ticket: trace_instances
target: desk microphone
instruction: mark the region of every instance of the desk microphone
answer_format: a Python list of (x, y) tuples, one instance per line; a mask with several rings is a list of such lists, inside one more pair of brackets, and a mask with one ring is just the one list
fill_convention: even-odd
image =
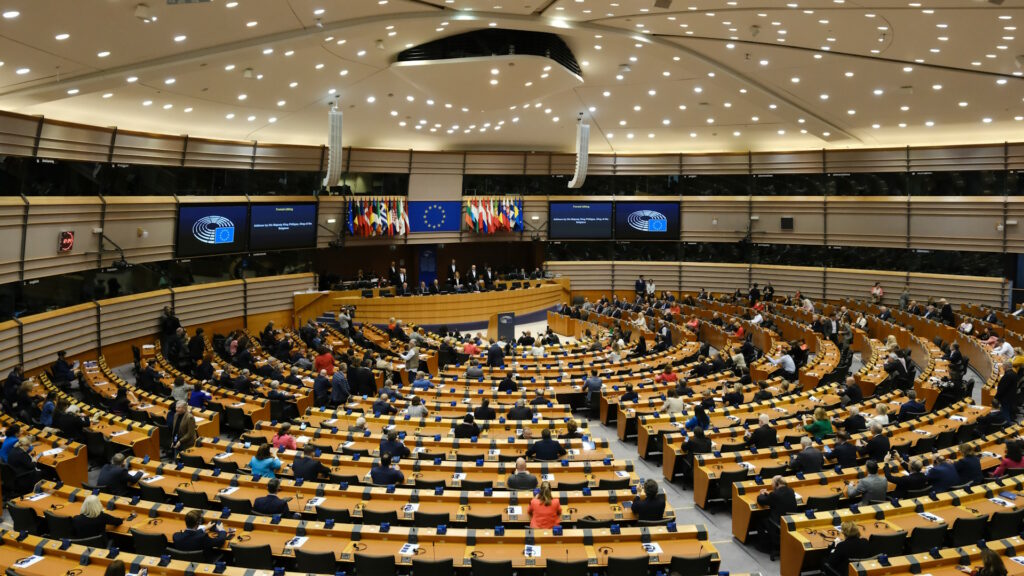
[(435, 543), (436, 542), (432, 541), (431, 542), (433, 557), (433, 561), (436, 562), (436, 550)]

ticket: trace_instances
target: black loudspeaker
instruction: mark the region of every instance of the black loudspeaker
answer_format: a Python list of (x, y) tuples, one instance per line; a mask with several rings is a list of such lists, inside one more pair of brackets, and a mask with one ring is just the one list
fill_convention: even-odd
[(794, 217), (781, 217), (781, 229), (784, 231), (794, 231)]
[(573, 306), (581, 306), (584, 302), (584, 297), (582, 296), (574, 296), (572, 302)]

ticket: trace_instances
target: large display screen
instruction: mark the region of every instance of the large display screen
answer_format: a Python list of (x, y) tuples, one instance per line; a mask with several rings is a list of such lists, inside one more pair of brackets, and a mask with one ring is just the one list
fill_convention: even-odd
[(680, 225), (679, 221), (680, 207), (679, 202), (617, 202), (615, 206), (615, 236), (617, 240), (679, 240), (680, 234)]
[(249, 241), (250, 251), (278, 250), (310, 248), (315, 248), (317, 237), (317, 205), (313, 203), (291, 204), (260, 204), (254, 203), (251, 207), (251, 219)]
[(612, 239), (612, 202), (590, 202), (582, 200), (566, 202), (549, 202), (549, 216), (548, 237), (553, 240), (566, 239)]
[(247, 251), (249, 226), (248, 213), (248, 204), (229, 204), (179, 205), (175, 252), (177, 257), (191, 257), (243, 252)]

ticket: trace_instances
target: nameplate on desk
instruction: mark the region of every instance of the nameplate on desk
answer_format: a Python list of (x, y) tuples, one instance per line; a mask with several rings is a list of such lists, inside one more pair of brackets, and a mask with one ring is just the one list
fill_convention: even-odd
[(348, 441), (342, 444), (343, 449), (344, 448), (348, 448), (354, 445), (356, 443), (353, 441)]
[(755, 467), (752, 463), (746, 462), (738, 462), (737, 464), (741, 467), (749, 471), (754, 471)]
[(299, 444), (301, 444), (308, 443), (311, 439), (311, 437), (302, 435), (296, 438), (295, 437), (295, 442)]
[(419, 545), (415, 543), (406, 543), (402, 545), (399, 551), (399, 556), (411, 556), (415, 555), (419, 548)]
[(321, 504), (326, 501), (326, 497), (315, 497), (308, 500), (305, 506), (306, 509), (313, 509)]
[(55, 448), (48, 450), (47, 450), (41, 453), (41, 456), (54, 456), (63, 452), (64, 450), (63, 448), (57, 447), (59, 448)]
[(150, 483), (156, 482), (162, 480), (164, 477), (161, 475), (156, 475), (154, 476), (148, 476), (142, 479), (141, 482)]
[(628, 472), (624, 471), (615, 471), (615, 475), (619, 478), (629, 478), (630, 474)]
[[(642, 543), (643, 550), (650, 555), (655, 555), (663, 553), (663, 551), (659, 544), (654, 542), (649, 543)], [(656, 558), (652, 558), (652, 561), (656, 561)]]
[(1024, 566), (1024, 556), (1014, 556), (1010, 558), (1010, 560), (1020, 565)]
[(514, 517), (522, 514), (522, 506), (510, 506), (505, 509), (507, 513), (510, 517)]
[(542, 481), (546, 481), (551, 482), (555, 480), (555, 478), (554, 474), (550, 473), (545, 473), (547, 474), (542, 474), (541, 477)]
[(286, 542), (285, 547), (287, 549), (295, 549), (300, 548), (307, 542), (309, 538), (305, 536), (298, 536), (293, 538)]
[(1004, 499), (996, 497), (992, 497), (994, 498), (989, 498), (990, 501), (1002, 507), (1010, 508), (1014, 507), (1012, 503)]
[(13, 563), (13, 568), (26, 568), (31, 566), (39, 562), (45, 558), (40, 555), (32, 555), (27, 557), (20, 559)]
[(528, 560), (528, 561), (541, 556), (542, 550), (540, 545), (524, 545), (524, 555)]
[(140, 405), (136, 408), (139, 410), (146, 410), (151, 408), (155, 405), (151, 404), (142, 404), (144, 405)]
[(967, 418), (962, 416), (957, 415), (953, 415), (948, 418), (951, 420), (959, 422), (967, 422)]
[(232, 454), (227, 452), (223, 452), (214, 456), (214, 459), (220, 459), (229, 458)]
[(931, 435), (929, 431), (918, 429), (914, 429), (913, 432), (920, 435), (927, 436)]
[(245, 406), (245, 403), (243, 402), (236, 402), (230, 405), (233, 407), (241, 407)]
[(460, 481), (465, 479), (466, 477), (466, 473), (457, 472), (452, 474), (452, 479), (455, 480)]
[(408, 503), (403, 506), (402, 511), (406, 519), (411, 519), (414, 513), (418, 511), (419, 505), (418, 503)]
[(222, 496), (227, 496), (232, 494), (240, 488), (237, 486), (228, 487), (218, 490), (218, 494)]
[(944, 519), (934, 514), (926, 512), (923, 512), (918, 514), (923, 518), (931, 522), (936, 523), (944, 523), (945, 521)]
[(36, 493), (29, 496), (24, 500), (33, 502), (41, 500), (48, 497), (51, 494), (44, 492), (39, 492), (41, 493)]
[(336, 423), (337, 419), (335, 418), (331, 418), (333, 419), (326, 420), (321, 423), (330, 426)]

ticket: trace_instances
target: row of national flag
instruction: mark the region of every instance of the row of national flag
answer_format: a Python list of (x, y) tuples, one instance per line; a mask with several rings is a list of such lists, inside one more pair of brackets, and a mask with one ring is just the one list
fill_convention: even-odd
[(521, 197), (484, 197), (467, 199), (464, 208), (464, 223), (469, 230), (478, 234), (492, 234), (500, 232), (518, 232), (524, 230), (523, 213), (523, 201)]
[(365, 237), (388, 236), (404, 236), (409, 230), (409, 222), (408, 209), (404, 198), (368, 198), (350, 199), (348, 203), (348, 232), (350, 236)]

